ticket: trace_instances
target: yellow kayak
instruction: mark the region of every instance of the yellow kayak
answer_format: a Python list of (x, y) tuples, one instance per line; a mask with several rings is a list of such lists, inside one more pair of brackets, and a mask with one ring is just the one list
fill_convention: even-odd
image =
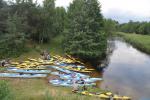
[(118, 100), (122, 100), (122, 97), (117, 95), (115, 95), (114, 94), (113, 99)]
[(124, 96), (123, 95), (122, 100), (131, 100), (131, 98), (126, 96)]
[(12, 65), (18, 65), (20, 63), (16, 62), (11, 62)]
[(37, 62), (37, 60), (36, 59), (28, 58), (28, 60)]
[(102, 99), (109, 99), (110, 97), (104, 94), (99, 94), (99, 95), (92, 93), (91, 93), (87, 91), (85, 91), (81, 92), (82, 95), (86, 95), (91, 96), (100, 97)]
[(110, 92), (108, 92), (104, 94), (107, 94), (105, 95), (111, 96), (114, 94)]
[(84, 91), (82, 92), (81, 93), (81, 94), (86, 95), (90, 94), (89, 93), (88, 91)]
[(111, 98), (110, 97), (114, 96), (113, 97), (113, 100), (131, 100), (131, 98), (126, 96), (120, 97), (122, 96), (115, 95), (113, 96), (113, 93), (109, 92), (103, 93), (98, 94), (100, 93), (91, 93), (87, 91), (84, 91), (80, 92), (76, 92), (83, 95), (93, 96), (98, 97), (99, 97), (103, 100), (107, 100)]
[(78, 72), (87, 73), (93, 72), (91, 71), (90, 71), (82, 69), (78, 70), (80, 69), (77, 69), (65, 67), (65, 69)]
[(21, 68), (27, 68), (27, 66), (17, 66), (15, 67), (20, 69)]
[(24, 61), (24, 63), (30, 63), (30, 61)]
[(104, 94), (101, 94), (97, 96), (100, 97), (102, 99), (109, 99), (110, 97)]

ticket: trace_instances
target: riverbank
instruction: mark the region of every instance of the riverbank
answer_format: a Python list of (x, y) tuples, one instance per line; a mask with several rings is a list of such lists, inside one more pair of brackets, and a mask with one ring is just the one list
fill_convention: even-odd
[(128, 33), (118, 32), (116, 33), (118, 37), (119, 36), (123, 37), (126, 41), (130, 43), (135, 47), (141, 50), (142, 51), (147, 53), (150, 54), (150, 36), (148, 35), (133, 34), (129, 33), (131, 34)]

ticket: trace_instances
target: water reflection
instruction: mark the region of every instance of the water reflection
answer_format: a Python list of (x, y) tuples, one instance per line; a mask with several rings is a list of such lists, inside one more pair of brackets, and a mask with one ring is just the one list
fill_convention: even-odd
[[(134, 98), (134, 100), (143, 100), (139, 98), (150, 98), (150, 57), (147, 55), (139, 51), (135, 48), (121, 40), (116, 39), (110, 41), (110, 47), (114, 47), (112, 49), (113, 53), (112, 51), (106, 60), (110, 62), (109, 63), (106, 69), (104, 69), (103, 76), (104, 80), (101, 84), (101, 87), (104, 88), (108, 87), (108, 88), (114, 92), (118, 93), (118, 92), (122, 95), (126, 95), (130, 96)], [(114, 45), (115, 43), (115, 47)]]

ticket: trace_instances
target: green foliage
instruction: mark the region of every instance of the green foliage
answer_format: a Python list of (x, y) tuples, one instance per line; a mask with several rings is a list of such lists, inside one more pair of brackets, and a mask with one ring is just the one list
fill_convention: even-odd
[(104, 28), (105, 34), (106, 32), (109, 37), (111, 35), (118, 30), (119, 23), (111, 19), (105, 19), (104, 22)]
[(103, 27), (103, 18), (100, 12), (100, 8), (99, 4), (97, 0), (86, 0), (88, 1), (82, 0), (74, 0), (72, 4), (70, 6), (68, 10), (68, 21), (66, 34), (66, 38), (64, 42), (64, 51), (70, 54), (87, 60), (91, 59), (95, 59), (100, 58), (103, 56), (106, 49), (106, 36), (104, 32), (101, 32), (101, 31)]
[(8, 85), (6, 81), (0, 80), (0, 100), (13, 100), (11, 96), (10, 90)]
[(55, 7), (55, 0), (44, 0), (43, 5), (39, 5), (33, 0), (16, 0), (9, 2), (9, 4), (8, 5), (6, 1), (1, 0), (0, 3), (0, 49), (0, 58), (10, 57), (13, 56), (17, 56), (21, 54), (22, 52), (26, 51), (25, 42), (25, 40), (33, 41), (39, 43), (49, 43), (49, 41), (50, 41), (59, 34), (63, 33), (65, 27), (65, 23), (66, 13), (65, 9), (61, 7), (62, 8)]
[(4, 35), (6, 36), (1, 37), (0, 44), (0, 56), (1, 54), (0, 59), (8, 57), (8, 58), (14, 56), (15, 56), (15, 57), (20, 55), (21, 53), (26, 51), (26, 49), (24, 44), (25, 40), (24, 42), (24, 37), (21, 35), (16, 35), (18, 36), (7, 34), (9, 35)]
[(150, 22), (136, 22), (130, 21), (129, 23), (121, 24), (119, 28), (121, 30), (119, 31), (130, 33), (143, 34), (145, 34), (150, 35)]
[[(43, 5), (39, 5), (33, 0), (15, 0), (7, 4), (7, 2), (2, 0), (0, 3), (0, 25), (2, 25), (2, 29), (0, 26), (0, 34), (3, 34), (4, 36), (0, 38), (0, 48), (4, 48), (0, 50), (1, 59), (2, 58), (19, 55), (26, 49), (25, 44), (25, 40), (33, 41), (37, 43), (48, 43), (57, 37), (58, 35), (63, 36), (65, 32), (65, 44), (64, 49), (66, 52), (84, 59), (93, 59), (100, 58), (104, 55), (106, 48), (106, 34), (102, 31), (104, 27), (104, 22), (103, 17), (101, 13), (100, 6), (98, 0), (74, 0), (73, 2), (67, 10), (67, 11), (62, 7), (55, 7), (55, 0), (45, 0), (43, 1)], [(57, 43), (56, 41), (54, 44)]]
[(0, 0), (0, 34), (3, 34), (1, 33), (6, 32), (6, 23), (8, 15), (8, 9), (7, 11), (8, 7), (5, 1), (4, 0)]
[(8, 18), (6, 22), (6, 29), (5, 29), (7, 33), (3, 33), (3, 36), (0, 37), (0, 49), (1, 47), (0, 52), (0, 59), (8, 57), (17, 56), (21, 54), (21, 53), (25, 51), (26, 47), (25, 49), (24, 43), (25, 41), (24, 28), (24, 23), (21, 22), (23, 22), (23, 18), (20, 17), (16, 14), (18, 13), (16, 13), (12, 15), (8, 15)]
[(54, 35), (59, 35), (63, 33), (66, 25), (66, 12), (65, 8), (61, 7), (57, 7), (55, 11), (56, 11), (55, 14), (55, 21), (54, 25), (56, 29), (56, 33), (55, 31), (56, 34)]

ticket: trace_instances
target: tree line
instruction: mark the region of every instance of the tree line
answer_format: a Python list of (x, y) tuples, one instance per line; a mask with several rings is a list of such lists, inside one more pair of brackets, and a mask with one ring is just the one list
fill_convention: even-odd
[(15, 56), (19, 55), (23, 52), (26, 51), (25, 45), (26, 41), (33, 41), (39, 43), (47, 43), (54, 37), (59, 34), (63, 32), (64, 28), (65, 21), (66, 11), (63, 7), (55, 7), (55, 0), (44, 0), (43, 5), (40, 5), (32, 0), (19, 0), (11, 1), (7, 2), (3, 0), (1, 0), (0, 3), (0, 56), (1, 54), (0, 58), (10, 57), (11, 55), (15, 55)]
[(133, 22), (131, 19), (128, 23), (120, 24), (119, 27), (119, 31), (130, 33), (142, 34), (146, 35), (150, 35), (150, 22)]
[(25, 50), (26, 50), (25, 44), (29, 41), (33, 41), (37, 43), (48, 43), (52, 40), (51, 39), (61, 34), (65, 37), (64, 38), (62, 45), (64, 51), (69, 54), (79, 57), (83, 59), (94, 59), (103, 58), (101, 57), (105, 55), (105, 53), (107, 46), (107, 38), (106, 29), (108, 33), (111, 31), (115, 31), (114, 27), (108, 31), (106, 26), (110, 24), (111, 22), (110, 27), (112, 27), (114, 23), (114, 21), (104, 19), (102, 14), (101, 13), (101, 9), (100, 3), (96, 0), (73, 0), (73, 1), (67, 9), (66, 9), (62, 7), (56, 7), (55, 4), (55, 0), (44, 0), (42, 5), (40, 5), (32, 0), (16, 0), (12, 2), (12, 1), (7, 2), (3, 0), (1, 0), (0, 3), (0, 49), (0, 55), (4, 55), (0, 58), (8, 57), (12, 55), (13, 54), (19, 55)]

